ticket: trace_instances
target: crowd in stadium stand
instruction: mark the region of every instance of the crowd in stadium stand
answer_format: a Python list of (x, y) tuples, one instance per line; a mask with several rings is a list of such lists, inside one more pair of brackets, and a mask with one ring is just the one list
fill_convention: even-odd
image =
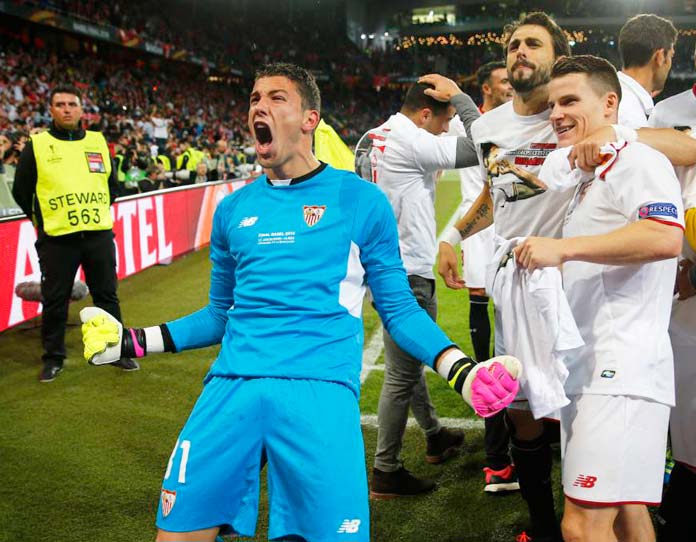
[[(112, 54), (54, 51), (37, 36), (29, 37), (11, 29), (0, 34), (0, 152), (9, 184), (18, 154), (32, 130), (44, 128), (50, 121), (45, 98), (53, 84), (76, 83), (84, 93), (85, 120), (89, 127), (103, 132), (118, 158), (124, 194), (167, 187), (203, 179), (227, 179), (248, 174), (253, 162), (253, 142), (249, 139), (246, 123), (248, 78), (257, 66), (270, 61), (286, 60), (309, 67), (316, 72), (323, 94), (322, 114), (348, 144), (354, 144), (366, 129), (386, 118), (386, 112), (397, 110), (403, 87), (421, 73), (438, 72), (465, 79), (483, 63), (503, 57), (497, 43), (472, 47), (440, 46), (402, 48), (396, 40), (386, 50), (357, 48), (342, 32), (334, 32), (319, 20), (289, 20), (269, 33), (265, 24), (247, 25), (235, 20), (234, 11), (222, 17), (212, 17), (211, 7), (172, 2), (164, 12), (155, 2), (123, 0), (109, 4), (92, 0), (50, 0), (33, 4), (186, 49), (196, 47), (196, 52), (241, 72), (243, 76), (182, 62), (177, 62), (135, 53), (115, 61)], [(584, 32), (586, 39), (575, 44), (575, 54), (593, 52), (618, 63), (616, 30), (598, 28)], [(678, 42), (672, 72), (692, 72), (694, 40), (686, 37)], [(549, 2), (558, 16), (591, 12), (596, 0), (580, 2)], [(520, 10), (515, 2), (508, 6), (485, 3), (486, 13), (507, 20)], [(687, 13), (690, 2), (668, 1), (672, 13)], [(684, 89), (682, 81), (673, 78), (663, 95)], [(210, 74), (223, 74), (218, 82), (209, 81)], [(623, 15), (626, 7), (615, 7), (616, 15)], [(191, 28), (207, 28), (206, 33), (194, 32)], [(207, 171), (197, 167), (202, 158)], [(257, 18), (274, 16), (256, 13)]]

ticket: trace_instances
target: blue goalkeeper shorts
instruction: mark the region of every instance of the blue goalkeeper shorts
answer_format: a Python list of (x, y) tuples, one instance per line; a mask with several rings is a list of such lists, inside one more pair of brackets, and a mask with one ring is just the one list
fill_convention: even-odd
[(270, 539), (290, 538), (312, 542), (367, 542), (369, 538), (369, 514), (366, 471), (358, 401), (353, 392), (343, 385), (326, 381), (265, 378), (246, 379), (214, 377), (206, 385), (181, 433), (169, 460), (163, 482), (156, 524), (161, 530), (176, 532), (185, 532), (221, 526), (221, 532), (254, 537), (258, 511), (260, 472), (267, 457)]

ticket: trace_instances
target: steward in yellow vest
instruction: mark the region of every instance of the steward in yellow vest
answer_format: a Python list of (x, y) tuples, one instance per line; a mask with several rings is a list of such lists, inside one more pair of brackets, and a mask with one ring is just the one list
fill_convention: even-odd
[(160, 154), (156, 156), (156, 161), (164, 166), (165, 171), (171, 171), (172, 168), (170, 159), (167, 155), (161, 154)]
[[(37, 228), (36, 246), (42, 276), (41, 289), (43, 304), (41, 331), (43, 368), (39, 376), (41, 382), (52, 382), (63, 368), (63, 361), (66, 356), (64, 337), (70, 295), (78, 268), (82, 266), (93, 302), (120, 321), (121, 315), (117, 293), (116, 255), (110, 208), (118, 187), (117, 175), (102, 133), (83, 130), (80, 125), (82, 106), (79, 90), (72, 86), (57, 86), (50, 93), (49, 109), (53, 122), (49, 130), (32, 136), (20, 155), (12, 192), (20, 207)], [(113, 364), (125, 370), (136, 370), (140, 366), (128, 358), (123, 358)]]

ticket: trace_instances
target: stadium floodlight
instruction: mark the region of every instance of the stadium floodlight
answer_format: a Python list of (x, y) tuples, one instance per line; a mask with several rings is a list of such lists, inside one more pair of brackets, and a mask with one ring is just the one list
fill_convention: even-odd
[(375, 35), (376, 34), (371, 33), (370, 35), (369, 33), (369, 39), (374, 39)]
[(384, 37), (389, 37), (389, 32), (387, 31), (384, 32)]
[(365, 33), (362, 33), (360, 37), (364, 40), (367, 37)]

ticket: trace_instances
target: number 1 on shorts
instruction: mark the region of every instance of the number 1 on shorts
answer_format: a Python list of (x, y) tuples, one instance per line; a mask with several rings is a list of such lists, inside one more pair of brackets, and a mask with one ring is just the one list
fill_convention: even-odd
[(179, 468), (178, 482), (184, 484), (186, 477), (186, 470), (190, 448), (190, 441), (184, 440), (180, 445), (178, 439), (169, 459), (166, 472), (164, 477), (164, 481), (168, 479), (171, 473), (174, 458), (178, 449), (182, 448), (182, 455)]

